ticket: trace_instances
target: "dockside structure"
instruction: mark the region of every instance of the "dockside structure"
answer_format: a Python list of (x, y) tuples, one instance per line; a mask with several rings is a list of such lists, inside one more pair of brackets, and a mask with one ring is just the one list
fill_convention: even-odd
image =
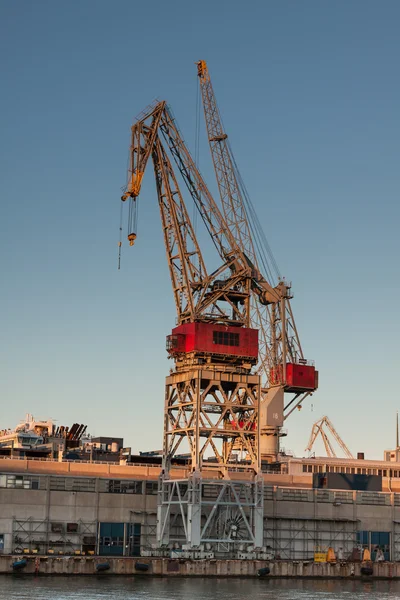
[[(107, 464), (68, 461), (60, 462), (1, 458), (0, 463), (0, 549), (3, 553), (26, 552), (61, 555), (70, 554), (87, 554), (115, 556), (146, 556), (156, 553), (157, 497), (159, 466)], [(290, 560), (309, 560), (313, 558), (315, 549), (332, 547), (345, 558), (352, 556), (355, 548), (369, 547), (373, 556), (378, 547), (382, 549), (387, 560), (400, 561), (400, 464), (377, 461), (320, 458), (322, 459), (289, 459), (283, 466), (286, 473), (264, 472), (264, 522), (263, 543), (268, 553), (275, 558)], [(353, 473), (363, 475), (382, 473), (382, 492), (359, 490), (319, 488), (313, 487), (315, 473)]]

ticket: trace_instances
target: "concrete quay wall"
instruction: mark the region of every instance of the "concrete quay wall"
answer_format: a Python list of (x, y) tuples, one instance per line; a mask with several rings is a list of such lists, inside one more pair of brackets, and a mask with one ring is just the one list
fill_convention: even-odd
[[(0, 487), (0, 553), (10, 554), (16, 551), (37, 550), (38, 555), (46, 555), (51, 547), (57, 555), (61, 549), (64, 555), (85, 550), (85, 537), (92, 536), (96, 541), (96, 554), (107, 554), (100, 544), (102, 523), (140, 524), (141, 530), (140, 550), (151, 549), (155, 544), (157, 500), (155, 493), (157, 485), (145, 480), (136, 482), (139, 486), (134, 493), (111, 493), (113, 481), (96, 478), (64, 478), (41, 475), (35, 478), (38, 489)], [(349, 560), (353, 549), (361, 543), (372, 551), (376, 545), (385, 543), (385, 560), (400, 561), (400, 495), (396, 493), (349, 492), (292, 488), (265, 487), (264, 524), (264, 545), (269, 547), (275, 558), (281, 560), (306, 561), (311, 559), (317, 546), (325, 549), (331, 545), (337, 553), (342, 548), (342, 556)], [(375, 541), (375, 532), (387, 532), (387, 541)], [(1, 473), (5, 485), (16, 485), (16, 481)], [(69, 524), (76, 525), (78, 531), (68, 530)], [(23, 484), (33, 485), (34, 481), (24, 479)], [(83, 486), (94, 491), (77, 491)], [(53, 489), (63, 484), (64, 491)], [(358, 532), (364, 532), (362, 539), (358, 539)], [(124, 550), (120, 553), (126, 556), (131, 553)]]
[[(9, 466), (14, 462), (29, 469), (21, 471), (0, 470), (0, 556), (35, 551), (38, 556), (52, 556), (54, 560), (80, 560), (79, 556), (85, 555), (90, 563), (89, 551), (98, 556), (110, 554), (124, 558), (141, 554), (147, 557), (156, 543), (157, 481), (132, 468), (125, 468), (124, 477), (111, 473), (107, 477), (99, 476), (97, 472), (90, 477), (71, 473), (72, 465), (57, 464), (63, 469), (69, 468), (68, 473), (43, 472), (32, 464), (40, 461), (10, 461), (2, 461)], [(312, 561), (316, 548), (325, 552), (329, 546), (343, 559), (353, 560), (353, 550), (367, 548), (373, 553), (378, 548), (382, 549), (387, 561), (400, 561), (400, 493), (301, 488), (296, 485), (290, 486), (285, 477), (276, 475), (275, 485), (264, 484), (264, 536), (263, 545), (276, 561), (294, 561), (293, 565)], [(101, 468), (111, 469), (111, 465), (93, 465)]]
[[(296, 578), (335, 579), (339, 578), (400, 579), (400, 563), (357, 563), (345, 562), (333, 564), (327, 563), (315, 563), (311, 561), (271, 561), (241, 560), (191, 560), (160, 558), (104, 557), (62, 557), (40, 556), (21, 557), (21, 555), (1, 555), (0, 560), (0, 574), (14, 574), (12, 563), (26, 557), (27, 565), (23, 571), (24, 574), (39, 575), (90, 575), (103, 576), (114, 575), (127, 576), (138, 575), (142, 576), (203, 577), (258, 577), (258, 570), (265, 567), (269, 567), (271, 573), (264, 579), (273, 578)], [(97, 573), (96, 564), (108, 563), (111, 567), (108, 571)], [(373, 574), (369, 576), (363, 576), (360, 569), (364, 566), (372, 566)], [(149, 565), (148, 571), (144, 572), (138, 570), (136, 566), (138, 562)]]

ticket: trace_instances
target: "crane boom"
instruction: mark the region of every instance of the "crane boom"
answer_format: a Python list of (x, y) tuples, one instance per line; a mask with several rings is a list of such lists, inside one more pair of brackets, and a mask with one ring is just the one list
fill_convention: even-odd
[[(239, 247), (258, 274), (259, 288), (252, 288), (256, 293), (268, 286), (273, 287), (260, 272), (258, 256), (253, 241), (251, 222), (248, 216), (240, 182), (240, 177), (228, 141), (228, 137), (224, 129), (206, 62), (202, 59), (197, 65), (209, 144), (217, 180), (221, 202), (226, 223), (232, 232)], [(260, 370), (264, 375), (266, 387), (271, 384), (286, 383), (286, 363), (304, 359), (303, 353), (290, 305), (290, 287), (282, 280), (276, 288), (278, 292), (271, 302), (273, 306), (269, 311), (253, 305), (252, 318), (253, 326), (265, 333), (264, 337), (266, 360), (261, 360)], [(258, 293), (257, 304), (263, 299), (262, 293)]]
[[(140, 192), (144, 173), (150, 156), (153, 160), (163, 231), (179, 324), (203, 320), (249, 326), (249, 290), (251, 283), (251, 269), (226, 224), (223, 216), (209, 191), (186, 146), (170, 110), (164, 100), (148, 107), (131, 129), (130, 164), (127, 184), (121, 199), (136, 204)], [(169, 150), (198, 209), (222, 261), (221, 265), (208, 275), (203, 258), (169, 157), (165, 148)], [(133, 237), (130, 231), (128, 239)]]
[(245, 206), (243, 201), (240, 187), (229, 147), (227, 134), (224, 130), (206, 61), (201, 60), (197, 64), (209, 143), (212, 157), (222, 205), (227, 225), (234, 234), (239, 246), (254, 266), (258, 270), (258, 261), (253, 242)]
[[(265, 254), (262, 247), (266, 242), (248, 197), (229, 144), (228, 137), (224, 129), (206, 62), (202, 60), (197, 63), (197, 67), (209, 145), (217, 181), (223, 214), (239, 248), (256, 274), (251, 290), (250, 305), (250, 321), (252, 326), (259, 331), (260, 348), (258, 370), (263, 382), (264, 426), (264, 440), (269, 437), (270, 442), (264, 449), (266, 453), (278, 455), (280, 431), (284, 421), (317, 387), (317, 377), (313, 366), (304, 357), (290, 302), (292, 297), (290, 284), (279, 278), (278, 285), (274, 285), (266, 254), (275, 262), (268, 246)], [(284, 393), (295, 394), (285, 406)], [(275, 292), (271, 296), (271, 288)]]
[(167, 250), (168, 263), (177, 311), (179, 316), (179, 322), (183, 322), (188, 319), (194, 319), (196, 315), (196, 309), (198, 304), (196, 296), (204, 290), (208, 278), (203, 258), (174, 173), (168, 157), (159, 139), (157, 137), (153, 150), (153, 161), (165, 246)]

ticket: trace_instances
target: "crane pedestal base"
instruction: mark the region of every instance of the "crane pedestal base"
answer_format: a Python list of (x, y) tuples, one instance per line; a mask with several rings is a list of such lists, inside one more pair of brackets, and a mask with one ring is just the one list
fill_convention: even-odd
[[(260, 405), (260, 377), (234, 365), (217, 364), (195, 365), (172, 373), (166, 378), (164, 424), (163, 469), (159, 485), (157, 531), (158, 547), (194, 553), (212, 552), (216, 554), (234, 556), (236, 545), (262, 546), (263, 530), (263, 480), (260, 474), (258, 417)], [(187, 457), (187, 463), (180, 472), (172, 460), (179, 455)]]
[(233, 556), (244, 547), (261, 548), (263, 544), (263, 481), (262, 476), (251, 477), (247, 480), (215, 479), (203, 479), (198, 472), (185, 479), (171, 479), (161, 478), (160, 482), (157, 527), (157, 540), (160, 548), (170, 548), (174, 553), (185, 552), (198, 559), (205, 554), (224, 556)]

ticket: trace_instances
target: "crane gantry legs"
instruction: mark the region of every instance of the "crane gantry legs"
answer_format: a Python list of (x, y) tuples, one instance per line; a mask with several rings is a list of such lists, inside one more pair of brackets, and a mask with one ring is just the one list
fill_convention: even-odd
[[(166, 380), (163, 463), (163, 471), (160, 481), (159, 492), (157, 537), (161, 548), (173, 543), (180, 545), (188, 552), (200, 552), (199, 547), (206, 543), (216, 552), (233, 555), (239, 544), (252, 544), (255, 548), (263, 545), (263, 480), (260, 474), (259, 453), (259, 430), (257, 426), (260, 403), (260, 377), (240, 369), (219, 364), (212, 364), (201, 368), (194, 366), (179, 372), (173, 372)], [(172, 465), (173, 458), (179, 454), (187, 450), (191, 457), (188, 467), (180, 469)], [(240, 439), (240, 447), (245, 449), (246, 461), (238, 462), (234, 449)]]

